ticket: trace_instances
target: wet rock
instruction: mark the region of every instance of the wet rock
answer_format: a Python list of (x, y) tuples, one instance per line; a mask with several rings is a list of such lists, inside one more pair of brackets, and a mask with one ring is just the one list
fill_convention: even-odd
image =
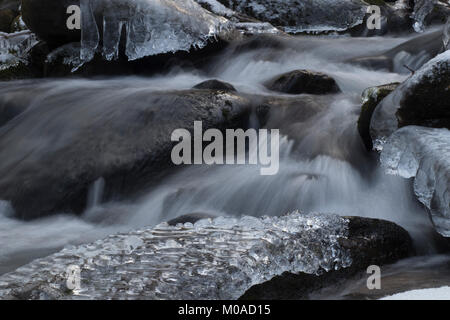
[(0, 9), (0, 31), (3, 32), (9, 33), (11, 30), (11, 25), (16, 17), (16, 13), (13, 10), (9, 9)]
[[(170, 156), (172, 148), (171, 135), (174, 129), (183, 128), (192, 130), (194, 121), (203, 121), (203, 129), (216, 128), (221, 129), (247, 126), (252, 104), (247, 98), (231, 93), (198, 90), (155, 92), (147, 88), (130, 95), (129, 91), (136, 83), (97, 82), (94, 89), (88, 80), (78, 80), (69, 84), (59, 81), (43, 82), (39, 85), (28, 82), (22, 85), (15, 83), (15, 94), (34, 98), (33, 108), (8, 122), (0, 128), (0, 146), (3, 155), (0, 160), (0, 192), (2, 199), (11, 201), (17, 217), (29, 219), (58, 212), (80, 212), (85, 210), (89, 186), (101, 176), (105, 181), (105, 200), (134, 194), (156, 181), (173, 165)], [(6, 99), (10, 87), (0, 87), (1, 99)]]
[(236, 90), (233, 85), (232, 85), (228, 83), (213, 79), (214, 80), (208, 80), (198, 84), (193, 87), (193, 89), (206, 89), (224, 91), (228, 91), (235, 92)]
[(372, 140), (370, 133), (370, 123), (372, 115), (376, 108), (379, 103), (399, 85), (399, 83), (392, 83), (389, 84), (368, 88), (363, 92), (363, 104), (361, 108), (361, 112), (360, 116), (358, 120), (358, 130), (360, 135), (367, 150), (371, 151), (373, 147)]
[(294, 274), (286, 272), (264, 283), (256, 285), (249, 289), (240, 299), (245, 300), (254, 300), (267, 299), (271, 300), (282, 299), (308, 299), (308, 296), (314, 292), (335, 284), (339, 283), (366, 270), (369, 265), (376, 265), (380, 266), (393, 263), (401, 259), (409, 257), (414, 253), (411, 239), (407, 231), (391, 222), (381, 220), (358, 217), (348, 217), (349, 221), (349, 234), (347, 239), (340, 239), (341, 246), (349, 251), (353, 263), (347, 268), (325, 272), (319, 275), (314, 275), (303, 273)]
[(268, 89), (273, 91), (291, 94), (300, 94), (304, 93), (315, 94), (321, 94), (336, 93), (340, 91), (340, 90), (334, 79), (327, 75), (319, 72), (315, 72), (307, 70), (295, 70), (276, 77), (265, 84)]
[(213, 219), (217, 217), (211, 214), (203, 213), (193, 213), (189, 214), (183, 215), (182, 216), (172, 219), (171, 220), (167, 222), (169, 226), (176, 226), (177, 224), (181, 224), (190, 223), (195, 224), (197, 221), (205, 219)]
[(446, 51), (433, 59), (426, 64), (400, 85), (379, 104), (372, 116), (370, 130), (370, 134), (374, 141), (374, 145), (377, 150), (381, 150), (384, 143), (392, 133), (394, 133), (398, 128), (410, 125), (416, 125), (439, 128), (450, 128), (450, 51)]

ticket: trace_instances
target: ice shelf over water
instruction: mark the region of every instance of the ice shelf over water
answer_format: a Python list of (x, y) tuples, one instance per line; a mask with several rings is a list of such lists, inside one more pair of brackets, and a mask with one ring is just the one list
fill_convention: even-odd
[(26, 63), (28, 54), (30, 49), (38, 42), (34, 34), (27, 30), (14, 33), (6, 33), (0, 32), (0, 70), (14, 66), (21, 62)]
[[(164, 223), (152, 228), (115, 235), (91, 244), (68, 248), (50, 256), (39, 260), (0, 277), (0, 298), (21, 296), (32, 299), (218, 299), (237, 299), (251, 286), (265, 281), (286, 271), (296, 273), (301, 272), (316, 274), (323, 270), (339, 269), (351, 265), (349, 253), (341, 248), (338, 239), (348, 237), (348, 220), (336, 215), (306, 214), (295, 212), (286, 216), (256, 218), (252, 217), (207, 219), (198, 221), (193, 225), (189, 223), (172, 227)], [(81, 271), (80, 290), (69, 291), (66, 284), (69, 266), (79, 267)]]
[(437, 231), (446, 237), (450, 237), (450, 131), (446, 129), (439, 129), (414, 126), (410, 126), (399, 129), (388, 140), (383, 149), (381, 156), (381, 164), (386, 169), (387, 173), (399, 175), (405, 178), (415, 177), (414, 184), (414, 191), (420, 202), (424, 204), (430, 211), (431, 217)]
[[(156, 1), (144, 0), (81, 0), (82, 22), (81, 59), (86, 62), (92, 59), (102, 39), (103, 43), (102, 55), (109, 61), (118, 57), (119, 48), (123, 27), (126, 31), (125, 53), (129, 60), (134, 60), (147, 56), (179, 51), (187, 51), (193, 48), (203, 48), (210, 39), (217, 36), (229, 26), (226, 18), (217, 16), (202, 8), (199, 4), (192, 0), (160, 0)], [(102, 28), (98, 28), (97, 19), (102, 19)], [(103, 28), (103, 37), (99, 32)]]

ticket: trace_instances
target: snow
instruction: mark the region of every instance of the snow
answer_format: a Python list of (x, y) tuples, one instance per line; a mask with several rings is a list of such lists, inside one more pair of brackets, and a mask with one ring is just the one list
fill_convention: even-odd
[[(228, 217), (200, 220), (194, 224), (188, 223), (173, 226), (163, 223), (152, 229), (144, 229), (111, 236), (93, 243), (76, 247), (69, 247), (51, 256), (33, 261), (32, 263), (0, 277), (0, 300), (15, 294), (30, 294), (32, 299), (217, 299), (237, 299), (251, 286), (265, 281), (286, 272), (318, 274), (321, 270), (340, 269), (351, 264), (350, 253), (340, 247), (339, 240), (348, 236), (348, 220), (337, 215), (321, 214), (303, 214), (296, 212), (285, 216), (259, 218), (247, 216), (239, 218)], [(66, 269), (71, 266), (78, 266), (81, 271), (81, 291), (69, 292), (66, 288)]]
[(410, 178), (415, 177), (414, 184), (414, 191), (419, 201), (429, 209), (434, 226), (439, 233), (446, 237), (450, 237), (450, 131), (446, 129), (439, 129), (414, 126), (408, 126), (398, 130), (387, 140), (380, 158), (381, 164), (389, 174), (399, 175), (405, 178)]
[[(227, 29), (229, 23), (227, 19), (215, 15), (204, 9), (197, 3), (192, 0), (87, 0), (81, 0), (82, 22), (81, 59), (85, 61), (91, 60), (99, 46), (100, 38), (103, 38), (103, 56), (108, 60), (116, 59), (118, 55), (122, 29), (126, 27), (126, 36), (125, 53), (129, 60), (133, 60), (148, 56), (177, 51), (188, 51), (192, 48), (203, 48), (211, 38), (216, 37)], [(100, 36), (95, 17), (102, 16), (103, 24), (103, 37)]]
[(450, 286), (445, 286), (443, 287), (437, 288), (421, 289), (408, 291), (400, 293), (385, 297), (379, 300), (450, 300)]

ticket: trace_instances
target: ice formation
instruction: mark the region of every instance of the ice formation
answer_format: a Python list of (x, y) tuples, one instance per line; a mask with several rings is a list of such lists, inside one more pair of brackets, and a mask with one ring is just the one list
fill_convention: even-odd
[(439, 129), (414, 126), (410, 126), (399, 129), (388, 140), (383, 149), (381, 156), (381, 164), (386, 169), (387, 173), (400, 175), (405, 178), (415, 177), (414, 184), (414, 191), (420, 202), (424, 204), (430, 211), (431, 217), (437, 231), (446, 237), (450, 237), (450, 131), (446, 129)]
[(34, 34), (27, 30), (18, 32), (9, 34), (0, 32), (0, 70), (16, 65), (20, 63), (26, 63), (28, 54), (30, 49), (38, 42)]
[[(228, 28), (228, 20), (222, 17), (217, 16), (204, 9), (197, 3), (191, 0), (81, 0), (82, 21), (81, 58), (85, 62), (91, 60), (99, 46), (101, 38), (103, 45), (102, 54), (106, 59), (111, 60), (118, 57), (119, 48), (123, 27), (126, 31), (125, 53), (129, 60), (134, 60), (147, 56), (179, 51), (187, 51), (193, 47), (201, 48), (205, 46), (208, 40), (219, 35)], [(102, 27), (98, 27), (96, 19), (102, 19)], [(99, 31), (103, 29), (103, 36), (101, 37)]]
[[(348, 220), (336, 215), (304, 214), (296, 212), (286, 216), (257, 218), (248, 216), (240, 218), (223, 217), (201, 220), (193, 224), (187, 223), (172, 227), (164, 222), (154, 228), (114, 235), (91, 244), (68, 248), (46, 258), (40, 259), (0, 277), (0, 299), (19, 295), (35, 299), (237, 299), (250, 287), (285, 272), (318, 274), (323, 270), (339, 269), (351, 265), (349, 253), (341, 248), (338, 239), (348, 237)], [(81, 269), (81, 282), (79, 288), (72, 291), (67, 290), (67, 269), (74, 266)]]
[(398, 126), (398, 121), (396, 117), (396, 113), (405, 94), (417, 86), (426, 77), (434, 78), (435, 73), (439, 74), (436, 70), (444, 69), (450, 60), (450, 50), (448, 50), (437, 56), (428, 62), (404, 82), (400, 85), (377, 106), (371, 120), (370, 132), (376, 150), (381, 151), (384, 144), (391, 134), (397, 130)]

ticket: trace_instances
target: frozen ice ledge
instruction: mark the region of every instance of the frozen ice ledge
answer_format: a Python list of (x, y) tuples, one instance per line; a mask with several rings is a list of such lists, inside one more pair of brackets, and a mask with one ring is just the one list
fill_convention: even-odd
[(432, 221), (437, 231), (445, 237), (450, 237), (450, 131), (447, 129), (440, 129), (412, 126), (407, 126), (396, 131), (387, 141), (381, 154), (381, 163), (388, 173), (399, 175), (405, 178), (415, 177), (414, 184), (414, 190), (420, 202), (422, 203), (429, 209)]
[[(228, 22), (226, 18), (217, 16), (206, 10), (193, 0), (163, 0), (159, 1), (139, 0), (81, 0), (82, 25), (81, 46), (81, 61), (90, 61), (99, 47), (101, 39), (103, 44), (102, 53), (107, 60), (117, 59), (122, 32), (126, 29), (126, 36), (125, 53), (129, 60), (134, 60), (147, 56), (179, 51), (189, 51), (192, 47), (201, 48), (205, 46), (208, 40), (217, 36), (228, 28)], [(99, 29), (97, 19), (100, 14), (103, 26)], [(103, 37), (100, 36), (99, 30), (103, 30)]]
[[(286, 216), (257, 218), (253, 217), (203, 219), (194, 224), (188, 223), (173, 226), (163, 223), (152, 229), (145, 229), (124, 234), (117, 234), (91, 244), (68, 248), (48, 257), (37, 260), (13, 272), (0, 277), (0, 299), (20, 296), (29, 299), (237, 299), (251, 286), (261, 283), (285, 272), (315, 274), (325, 271), (336, 270), (349, 266), (351, 262), (349, 251), (340, 247), (339, 240), (347, 238), (349, 220), (336, 215), (312, 214), (302, 214), (295, 212)], [(80, 267), (81, 273), (80, 290), (67, 290), (68, 266)]]

